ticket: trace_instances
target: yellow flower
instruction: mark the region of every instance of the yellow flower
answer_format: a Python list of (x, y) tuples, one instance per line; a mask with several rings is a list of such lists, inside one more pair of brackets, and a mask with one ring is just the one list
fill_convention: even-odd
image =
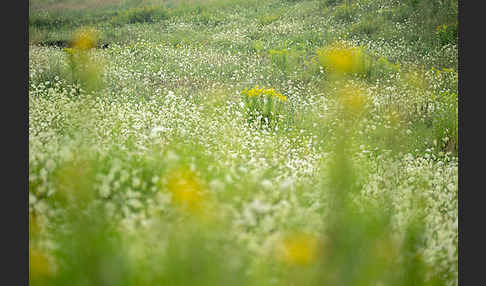
[(304, 233), (296, 233), (288, 236), (282, 240), (278, 246), (277, 250), (278, 250), (277, 254), (279, 259), (284, 262), (290, 265), (296, 265), (301, 266), (308, 265), (313, 263), (317, 260), (318, 256), (318, 249), (319, 243), (318, 238), (310, 234)]
[(258, 92), (259, 91), (255, 89), (251, 89), (248, 94), (250, 98), (251, 97), (255, 97), (259, 95)]
[(92, 28), (84, 28), (77, 30), (74, 35), (73, 40), (72, 47), (78, 50), (83, 50), (83, 51), (91, 49), (95, 47), (99, 37), (99, 35), (98, 31)]
[(73, 48), (64, 48), (64, 52), (65, 52), (69, 55), (74, 55), (75, 52)]
[(246, 95), (249, 97), (254, 97), (265, 96), (278, 99), (282, 102), (283, 102), (287, 101), (287, 97), (282, 94), (277, 92), (274, 88), (267, 88), (266, 90), (264, 86), (260, 88), (259, 88), (258, 84), (255, 88), (249, 89), (247, 88), (242, 91), (242, 94)]
[(280, 93), (275, 93), (274, 92), (273, 97), (276, 98), (282, 102), (286, 102), (287, 101), (287, 97)]
[(329, 68), (331, 72), (343, 74), (348, 73), (358, 73), (364, 71), (364, 54), (361, 48), (357, 47), (346, 47), (340, 44), (339, 44), (321, 49), (317, 52), (319, 61), (322, 66)]
[(52, 275), (53, 271), (52, 267), (49, 262), (48, 256), (44, 252), (37, 248), (29, 246), (29, 273), (31, 278), (47, 277)]
[(358, 115), (363, 112), (368, 101), (367, 96), (366, 98), (364, 91), (360, 87), (352, 85), (348, 85), (344, 87), (339, 91), (339, 99), (346, 113), (354, 115)]
[(169, 192), (172, 194), (173, 202), (178, 205), (192, 212), (196, 212), (200, 211), (202, 206), (203, 200), (203, 189), (195, 173), (188, 169), (184, 168), (179, 168), (169, 173), (166, 186)]

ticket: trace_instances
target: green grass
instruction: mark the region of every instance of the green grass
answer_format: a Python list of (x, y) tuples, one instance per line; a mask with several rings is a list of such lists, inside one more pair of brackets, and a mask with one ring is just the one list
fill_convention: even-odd
[[(29, 274), (32, 285), (323, 285), (458, 285), (457, 200), (458, 188), (458, 127), (457, 114), (458, 86), (455, 0), (434, 6), (430, 1), (282, 1), (278, 0), (256, 1), (192, 0), (180, 1), (52, 1), (30, 0), (29, 95)], [(99, 31), (99, 41), (89, 50), (85, 40), (72, 38), (85, 25)], [(280, 93), (288, 100), (276, 102), (277, 96), (245, 96), (244, 90), (259, 86)], [(322, 52), (338, 44), (360, 54), (338, 52), (328, 55)]]

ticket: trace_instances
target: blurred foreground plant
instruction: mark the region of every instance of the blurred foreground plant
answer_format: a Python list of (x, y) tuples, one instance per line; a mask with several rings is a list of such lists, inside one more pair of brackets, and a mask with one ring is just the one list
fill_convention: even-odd
[(332, 45), (321, 48), (317, 50), (317, 55), (320, 65), (330, 71), (332, 75), (339, 76), (358, 74), (364, 73), (367, 63), (367, 59), (362, 47), (353, 47), (341, 42), (337, 42)]
[(205, 191), (195, 173), (188, 168), (179, 168), (169, 173), (167, 176), (165, 187), (172, 196), (173, 202), (178, 206), (192, 213), (199, 213), (203, 211), (205, 196)]
[[(329, 201), (328, 205), (329, 211), (326, 221), (326, 228), (323, 235), (324, 242), (320, 262), (321, 272), (317, 274), (318, 285), (347, 285), (352, 286), (391, 285), (445, 285), (440, 278), (431, 276), (433, 266), (425, 263), (423, 253), (426, 242), (423, 235), (425, 228), (423, 216), (426, 205), (419, 204), (414, 213), (406, 219), (405, 227), (397, 231), (395, 220), (395, 210), (391, 200), (391, 194), (383, 193), (383, 199), (379, 201), (363, 198), (361, 192), (363, 183), (360, 179), (366, 174), (366, 164), (357, 164), (354, 146), (362, 144), (359, 134), (360, 122), (367, 118), (369, 101), (363, 89), (357, 83), (335, 81), (337, 110), (334, 115), (337, 121), (331, 157), (326, 170), (324, 179)], [(352, 53), (340, 52), (330, 57), (330, 61), (342, 77), (346, 71), (356, 71), (357, 62)], [(390, 115), (389, 121), (399, 121)], [(386, 136), (394, 137), (393, 131)]]
[(378, 56), (360, 46), (355, 46), (346, 42), (336, 42), (332, 44), (318, 49), (316, 53), (316, 57), (321, 67), (328, 72), (330, 81), (334, 81), (345, 78), (357, 77), (372, 82), (400, 73), (401, 67), (399, 63), (393, 63), (383, 56)]
[(71, 45), (69, 48), (65, 48), (64, 51), (67, 56), (68, 62), (71, 72), (71, 77), (75, 84), (79, 84), (84, 89), (89, 92), (97, 90), (101, 87), (101, 77), (103, 69), (103, 65), (99, 62), (93, 59), (89, 52), (94, 49), (99, 39), (99, 32), (93, 28), (80, 28), (74, 33)]

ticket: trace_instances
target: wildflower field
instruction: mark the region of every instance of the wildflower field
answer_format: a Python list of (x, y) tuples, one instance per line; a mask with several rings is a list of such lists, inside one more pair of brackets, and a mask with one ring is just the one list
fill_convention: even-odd
[(458, 285), (458, 89), (457, 0), (78, 0), (29, 0), (29, 277), (31, 285), (346, 285)]

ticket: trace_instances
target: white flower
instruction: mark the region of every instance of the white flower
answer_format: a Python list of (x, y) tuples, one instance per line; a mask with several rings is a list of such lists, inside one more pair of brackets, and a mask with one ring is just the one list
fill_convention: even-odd
[(228, 183), (232, 183), (233, 182), (232, 178), (230, 174), (227, 174), (225, 178), (226, 182)]
[(100, 189), (99, 191), (100, 195), (104, 198), (106, 198), (110, 195), (111, 191), (109, 185), (105, 184), (103, 184)]
[(267, 190), (270, 190), (273, 186), (272, 182), (269, 180), (266, 179), (261, 182), (263, 183), (261, 183), (263, 188)]
[(29, 193), (29, 204), (32, 205), (36, 203), (37, 201), (37, 200), (36, 196), (31, 193)]
[(150, 137), (154, 137), (158, 135), (160, 133), (165, 131), (165, 128), (161, 126), (157, 126), (153, 128), (152, 129), (150, 133)]
[(242, 223), (249, 226), (255, 226), (257, 222), (256, 223), (256, 219), (251, 210), (252, 209), (246, 208), (245, 209), (243, 213), (243, 220), (240, 222)]
[(293, 185), (293, 180), (292, 178), (288, 178), (282, 181), (280, 186), (282, 190), (290, 190)]
[(250, 209), (252, 209), (255, 213), (262, 214), (266, 213), (271, 210), (271, 206), (268, 204), (266, 204), (257, 199), (256, 199), (249, 205)]
[(47, 169), (47, 170), (51, 170), (52, 171), (55, 167), (56, 164), (55, 163), (52, 159), (49, 159), (46, 163), (46, 165), (45, 165)]
[(215, 180), (211, 180), (209, 184), (210, 188), (216, 191), (223, 191), (225, 187), (225, 183), (217, 179), (213, 179)]
[(452, 183), (449, 183), (447, 186), (447, 187), (449, 190), (450, 191), (454, 191), (456, 189), (456, 185)]
[(105, 208), (107, 212), (107, 213), (109, 216), (113, 216), (115, 213), (116, 208), (114, 204), (115, 203), (113, 203), (109, 201), (105, 204)]
[(35, 203), (34, 208), (37, 212), (41, 213), (44, 213), (48, 208), (47, 204), (46, 202), (41, 200), (42, 201), (39, 201), (36, 205)]
[(139, 185), (140, 187), (141, 181), (138, 177), (134, 177), (132, 180), (132, 186), (136, 188), (137, 188)]
[(167, 153), (166, 158), (168, 162), (173, 163), (177, 162), (179, 159), (179, 157), (174, 151), (170, 150)]
[(129, 201), (128, 199), (128, 204), (132, 207), (137, 209), (142, 207), (143, 205), (139, 200), (135, 199), (130, 199)]

